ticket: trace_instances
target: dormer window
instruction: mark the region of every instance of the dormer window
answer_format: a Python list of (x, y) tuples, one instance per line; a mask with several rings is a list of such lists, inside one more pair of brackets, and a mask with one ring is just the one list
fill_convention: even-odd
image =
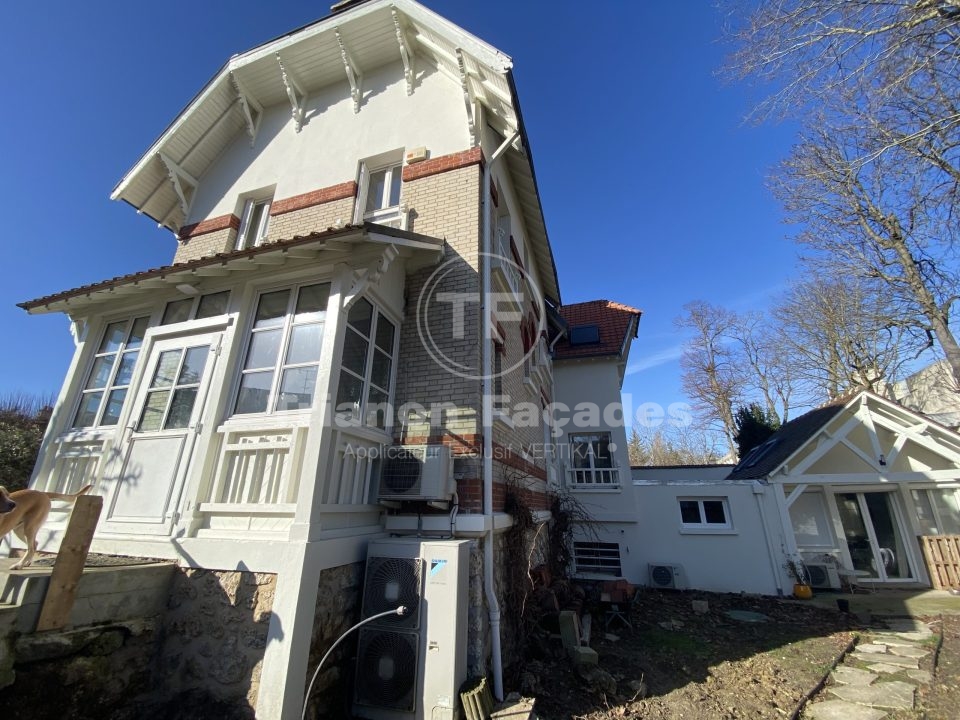
[(377, 164), (367, 161), (362, 163), (358, 205), (357, 222), (364, 221), (400, 228), (404, 225), (402, 216), (401, 199), (402, 162), (393, 162), (385, 164)]
[(273, 197), (263, 198), (249, 198), (245, 204), (237, 239), (236, 249), (240, 250), (252, 248), (261, 244), (267, 236), (269, 221), (269, 213)]

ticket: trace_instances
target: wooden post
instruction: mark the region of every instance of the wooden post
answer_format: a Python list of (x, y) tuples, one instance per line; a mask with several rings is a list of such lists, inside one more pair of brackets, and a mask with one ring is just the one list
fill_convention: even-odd
[(53, 569), (37, 625), (37, 632), (63, 628), (67, 624), (74, 603), (79, 582), (102, 508), (103, 502), (102, 496), (83, 495), (76, 499)]

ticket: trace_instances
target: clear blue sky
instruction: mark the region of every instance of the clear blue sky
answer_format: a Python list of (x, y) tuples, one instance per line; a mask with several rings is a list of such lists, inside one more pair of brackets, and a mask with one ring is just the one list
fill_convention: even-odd
[[(722, 19), (707, 2), (576, 1), (430, 0), (425, 4), (513, 57), (517, 83), (565, 303), (606, 297), (644, 310), (624, 389), (636, 402), (683, 402), (677, 358), (683, 338), (672, 324), (686, 302), (699, 298), (740, 310), (762, 306), (794, 273), (796, 249), (785, 237), (779, 206), (765, 188), (765, 175), (790, 148), (791, 128), (743, 125), (741, 119), (754, 102), (744, 86), (725, 86), (715, 75), (727, 48), (719, 41)], [(170, 1), (159, 4), (99, 0), (89, 3), (57, 1), (9, 5), (0, 33), (2, 61), (0, 136), (5, 256), (0, 269), (0, 323), (8, 346), (0, 358), (0, 392), (57, 393), (73, 352), (67, 318), (62, 315), (30, 317), (14, 303), (171, 261), (175, 246), (171, 235), (125, 204), (109, 201), (110, 190), (180, 110), (231, 55), (328, 14), (329, 2)]]

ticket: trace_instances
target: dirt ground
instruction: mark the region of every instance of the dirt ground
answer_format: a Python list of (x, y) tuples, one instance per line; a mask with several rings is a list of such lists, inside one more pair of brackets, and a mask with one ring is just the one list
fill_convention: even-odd
[[(537, 696), (537, 714), (543, 720), (634, 718), (654, 720), (728, 720), (752, 718), (789, 718), (804, 695), (816, 685), (862, 626), (858, 618), (796, 602), (749, 596), (686, 592), (643, 591), (631, 612), (632, 630), (618, 623), (610, 628), (616, 639), (606, 637), (600, 615), (594, 624), (591, 645), (599, 653), (599, 667), (606, 672), (587, 677), (574, 671), (569, 661), (555, 655), (527, 662), (517, 682)], [(896, 716), (896, 720), (927, 718), (933, 720), (957, 718), (960, 701), (960, 618), (948, 615), (944, 621), (944, 638), (935, 682), (918, 692), (918, 710)], [(728, 616), (727, 611), (749, 611), (766, 617), (765, 621), (749, 622)], [(692, 600), (706, 600), (709, 609), (705, 614), (694, 613)], [(932, 670), (932, 656), (926, 660)]]

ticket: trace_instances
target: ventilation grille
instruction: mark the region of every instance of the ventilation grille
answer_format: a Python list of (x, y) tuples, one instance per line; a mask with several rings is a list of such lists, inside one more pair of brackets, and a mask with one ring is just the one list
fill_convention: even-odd
[(381, 489), (382, 494), (397, 495), (418, 495), (420, 490), (420, 484), (423, 468), (423, 451), (419, 449), (411, 449), (399, 447), (389, 448), (383, 467)]
[(398, 632), (382, 629), (363, 628), (360, 632), (358, 647), (356, 698), (357, 703), (411, 712), (415, 709), (417, 678), (419, 636), (415, 633)]
[(671, 564), (657, 564), (651, 563), (648, 567), (650, 585), (659, 588), (677, 588), (677, 576), (679, 568)]
[(396, 609), (400, 604), (408, 609), (403, 617), (397, 615), (384, 617), (375, 622), (385, 626), (415, 629), (419, 627), (422, 580), (422, 559), (416, 558), (369, 557), (368, 561), (364, 586), (362, 614), (365, 619), (379, 613)]

